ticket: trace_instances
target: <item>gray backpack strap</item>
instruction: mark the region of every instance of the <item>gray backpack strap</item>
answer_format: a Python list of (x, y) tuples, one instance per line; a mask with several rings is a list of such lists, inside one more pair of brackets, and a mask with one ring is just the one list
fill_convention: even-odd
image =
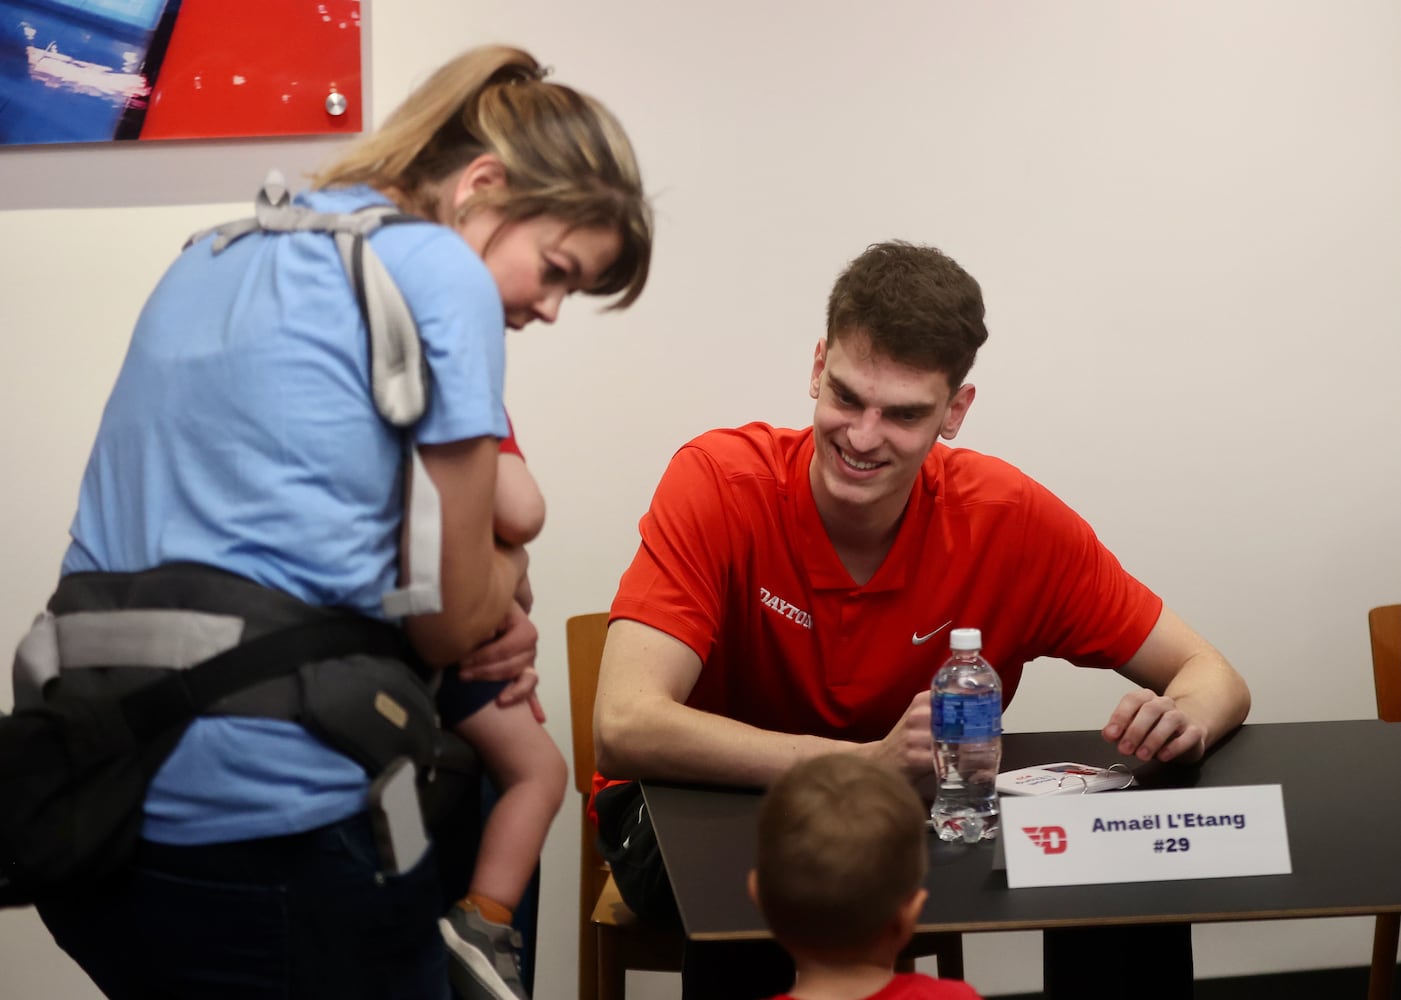
[(373, 206), (351, 213), (323, 213), (293, 204), (282, 174), (271, 170), (255, 201), (255, 216), (208, 229), (193, 236), (186, 246), (213, 233), (212, 253), (220, 253), (234, 241), (251, 232), (325, 232), (334, 238), (369, 336), (370, 381), (376, 409), (387, 422), (398, 428), (410, 427), (427, 411), (429, 384), (416, 322), (398, 287), (366, 238), (386, 223), (423, 220), (403, 214), (391, 206)]
[[(393, 426), (403, 428), (416, 423), (427, 409), (428, 384), (416, 322), (398, 287), (366, 238), (386, 223), (421, 219), (405, 215), (391, 206), (373, 206), (351, 213), (320, 213), (293, 204), (280, 173), (271, 172), (256, 201), (256, 226), (264, 231), (285, 232), (312, 231), (332, 234), (368, 331), (371, 384), (375, 404), (382, 417)], [(239, 223), (215, 241), (215, 253), (243, 233)]]
[(427, 410), (429, 385), (416, 323), (397, 285), (363, 234), (336, 231), (335, 239), (365, 322), (370, 342), (371, 385), (376, 407), (385, 420), (395, 427), (408, 427), (415, 423)]
[(443, 610), (441, 594), (440, 575), (442, 545), (441, 532), (442, 520), (440, 494), (427, 474), (418, 450), (411, 446), (406, 446), (406, 460), (410, 470), (407, 501), (404, 513), (408, 527), (405, 543), (408, 549), (410, 574), (405, 586), (389, 591), (382, 599), (383, 610), (391, 617), (437, 613)]
[(219, 235), (212, 248), (215, 253), (221, 252), (233, 241), (250, 232), (325, 232), (333, 235), (343, 233), (363, 237), (375, 231), (387, 221), (425, 221), (417, 217), (406, 215), (389, 206), (371, 206), (356, 212), (340, 213), (319, 212), (293, 204), (286, 182), (279, 171), (271, 170), (255, 200), (255, 214), (253, 218), (238, 220), (201, 231), (187, 240), (186, 247), (213, 232)]
[[(371, 206), (352, 213), (323, 213), (293, 204), (283, 175), (271, 170), (255, 201), (255, 216), (207, 229), (191, 237), (186, 247), (214, 233), (211, 251), (216, 254), (249, 232), (324, 232), (333, 237), (367, 330), (371, 390), (376, 409), (387, 423), (402, 430), (413, 426), (427, 410), (430, 384), (416, 322), (396, 283), (366, 238), (385, 224), (424, 220), (401, 213), (391, 206)], [(409, 436), (405, 433), (405, 465), (409, 469), (408, 502), (404, 513), (408, 520), (408, 547), (411, 575), (405, 586), (391, 591), (382, 598), (385, 613), (394, 617), (441, 612), (440, 564), (441, 558), (441, 501)]]
[(188, 238), (182, 249), (186, 249), (212, 234), (217, 234), (211, 250), (217, 254), (227, 247), (232, 242), (251, 232), (258, 231), (260, 227), (256, 218), (246, 218), (196, 232)]

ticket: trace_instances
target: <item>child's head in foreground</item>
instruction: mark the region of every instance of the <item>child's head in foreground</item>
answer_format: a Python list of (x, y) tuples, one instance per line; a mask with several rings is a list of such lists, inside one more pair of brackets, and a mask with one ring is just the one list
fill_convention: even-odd
[(927, 864), (926, 812), (918, 795), (902, 775), (854, 754), (825, 755), (800, 763), (781, 777), (768, 792), (759, 814), (756, 868), (750, 875), (750, 890), (778, 942), (796, 956), (820, 953), (830, 959), (865, 957), (870, 950), (889, 944), (892, 958), (908, 939), (927, 894), (922, 887)]

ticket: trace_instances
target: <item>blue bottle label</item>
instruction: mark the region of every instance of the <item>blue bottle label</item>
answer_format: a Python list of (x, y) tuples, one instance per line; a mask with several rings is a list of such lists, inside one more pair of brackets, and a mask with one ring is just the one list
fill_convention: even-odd
[(934, 697), (933, 732), (936, 740), (949, 743), (961, 743), (984, 742), (1001, 736), (1001, 696), (997, 691), (970, 695), (939, 694)]

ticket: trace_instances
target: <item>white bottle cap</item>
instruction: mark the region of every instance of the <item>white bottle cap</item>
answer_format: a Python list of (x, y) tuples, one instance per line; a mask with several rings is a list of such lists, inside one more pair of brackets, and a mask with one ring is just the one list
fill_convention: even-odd
[(971, 650), (978, 650), (982, 649), (981, 632), (978, 628), (961, 628), (952, 630), (950, 634), (950, 650), (966, 651)]

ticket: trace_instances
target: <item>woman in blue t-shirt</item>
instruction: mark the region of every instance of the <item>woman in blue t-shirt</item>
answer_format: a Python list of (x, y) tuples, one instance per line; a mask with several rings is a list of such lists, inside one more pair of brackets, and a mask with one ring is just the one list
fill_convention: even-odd
[[(555, 319), (563, 298), (575, 292), (617, 296), (613, 308), (627, 307), (642, 292), (649, 269), (653, 225), (633, 153), (618, 122), (598, 102), (550, 80), (530, 54), (504, 46), (471, 50), (440, 68), (375, 131), (320, 174), (296, 203), (329, 214), (385, 204), (434, 224), (386, 224), (368, 238), (417, 324), (428, 391), (426, 411), (406, 432), (387, 423), (374, 403), (366, 324), (333, 237), (323, 232), (248, 235), (215, 252), (210, 239), (196, 243), (175, 261), (144, 307), (85, 472), (59, 593), (76, 581), (126, 588), (175, 567), (212, 567), (283, 608), (340, 609), (383, 620), (382, 598), (415, 574), (406, 554), (405, 452), (416, 452), (440, 503), (440, 610), (404, 616), (402, 626), (417, 656), (433, 670), (470, 660), (499, 705), (533, 703), (533, 630), (520, 603), (528, 594), (524, 553), (492, 535), (498, 440), (508, 433), (503, 405), (504, 329)], [(361, 765), (293, 720), (246, 713), (207, 715), (191, 725), (150, 786), (138, 856), (128, 878), (40, 909), (55, 937), (110, 997), (446, 997), (446, 959), (437, 924), (442, 908), (431, 852), (405, 873), (386, 875), (366, 812), (370, 777)], [(191, 607), (179, 593), (169, 606)]]

